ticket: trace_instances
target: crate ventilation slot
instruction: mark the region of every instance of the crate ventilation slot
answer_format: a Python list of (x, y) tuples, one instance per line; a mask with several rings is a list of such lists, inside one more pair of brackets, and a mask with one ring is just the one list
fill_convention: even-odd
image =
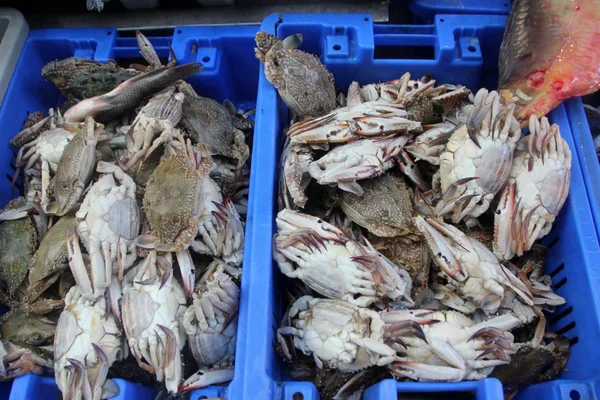
[(559, 335), (563, 335), (564, 334), (575, 327), (576, 325), (577, 324), (573, 321), (566, 325), (562, 328), (558, 329), (555, 333)]
[(559, 281), (554, 285), (552, 287), (553, 290), (556, 291), (566, 284), (567, 280), (567, 277), (565, 277)]
[(559, 237), (558, 236), (556, 237), (547, 245), (548, 249), (552, 248), (559, 240)]
[(550, 277), (553, 277), (563, 270), (565, 266), (564, 263), (562, 263), (552, 271), (549, 274)]
[(574, 307), (570, 306), (558, 314), (552, 316), (548, 321), (551, 325), (556, 323), (568, 315), (572, 313)]

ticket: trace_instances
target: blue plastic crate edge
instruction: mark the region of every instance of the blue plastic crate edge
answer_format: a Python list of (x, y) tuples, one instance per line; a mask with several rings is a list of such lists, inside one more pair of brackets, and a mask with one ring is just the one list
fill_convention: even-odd
[(575, 143), (575, 147), (583, 174), (584, 179), (598, 237), (600, 238), (600, 164), (596, 154), (593, 140), (583, 106), (582, 100), (579, 98), (568, 100), (564, 102), (567, 112), (571, 129)]
[(410, 0), (406, 2), (408, 8), (414, 15), (415, 22), (427, 22), (432, 21), (435, 16), (441, 14), (473, 14), (482, 15), (486, 14), (501, 15), (506, 15), (510, 12), (511, 6), (511, 0), (490, 0), (486, 1), (472, 0), (460, 0), (456, 1), (440, 0)]
[(503, 399), (502, 384), (497, 379), (491, 378), (478, 381), (469, 381), (453, 383), (440, 382), (436, 383), (408, 382), (399, 382), (392, 379), (386, 379), (372, 386), (365, 391), (363, 395), (363, 400), (369, 400), (390, 399), (398, 397), (401, 393), (411, 393), (454, 392), (468, 392), (473, 394), (474, 398), (480, 400)]

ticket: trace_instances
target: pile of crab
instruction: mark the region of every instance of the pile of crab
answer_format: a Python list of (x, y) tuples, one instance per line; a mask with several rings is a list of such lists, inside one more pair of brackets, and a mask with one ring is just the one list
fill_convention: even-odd
[(26, 373), (53, 374), (65, 399), (96, 399), (113, 397), (119, 391), (111, 376), (158, 386), (173, 395), (211, 384), (228, 382), (233, 377), (245, 218), (249, 184), (249, 145), (253, 123), (227, 100), (224, 105), (199, 95), (183, 80), (199, 73), (203, 65), (194, 63), (175, 66), (175, 60), (164, 67), (147, 39), (138, 31), (139, 49), (150, 65), (133, 69), (76, 58), (50, 62), (41, 72), (67, 97), (67, 106), (51, 110), (49, 116), (34, 112), (10, 144), (18, 149), (14, 184), (22, 192), (0, 212), (0, 301), (10, 309), (0, 319), (0, 379), (11, 379)]
[(266, 78), (273, 83), (293, 114), (280, 162), (279, 209), (273, 243), (274, 258), (290, 294), (290, 305), (277, 332), (278, 349), (294, 377), (313, 380), (325, 398), (353, 394), (387, 376), (422, 381), (458, 381), (498, 377), (509, 392), (556, 376), (564, 369), (569, 355), (567, 339), (545, 331), (545, 313), (566, 302), (552, 290), (550, 277), (543, 272), (546, 248), (535, 242), (547, 235), (569, 192), (571, 153), (556, 124), (533, 117), (528, 122), (529, 133), (525, 135), (513, 114), (514, 104), (504, 101), (497, 92), (480, 89), (475, 95), (460, 85), (437, 84), (431, 76), (413, 80), (408, 72), (395, 81), (361, 86), (353, 81), (346, 96), (336, 95), (333, 77), (317, 57), (299, 50), (300, 34), (281, 40), (262, 32), (257, 35), (257, 57), (263, 61)]

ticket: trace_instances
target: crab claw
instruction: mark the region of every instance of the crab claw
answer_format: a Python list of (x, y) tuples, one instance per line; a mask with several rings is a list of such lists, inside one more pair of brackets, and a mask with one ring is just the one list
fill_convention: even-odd
[(387, 366), (391, 373), (398, 376), (411, 378), (415, 380), (434, 381), (444, 381), (451, 382), (463, 380), (466, 374), (466, 371), (461, 369), (450, 367), (411, 362), (395, 362)]
[(67, 251), (69, 264), (71, 271), (83, 297), (89, 300), (94, 300), (96, 294), (89, 276), (88, 275), (85, 264), (83, 259), (79, 242), (79, 237), (75, 231), (73, 231), (71, 237), (67, 234)]
[(316, 252), (314, 251), (320, 252), (322, 247), (323, 251), (326, 247), (325, 240), (321, 237), (313, 230), (309, 228), (303, 228), (295, 231), (280, 235), (281, 240), (278, 242), (278, 246), (285, 247), (293, 246), (297, 244), (297, 243), (301, 243), (311, 251)]
[(123, 326), (122, 324), (119, 301), (121, 300), (122, 296), (121, 285), (114, 276), (108, 289), (106, 293), (107, 298), (107, 302), (109, 306), (108, 310), (110, 314), (112, 314), (119, 327)]
[(165, 385), (170, 392), (175, 393), (178, 389), (181, 378), (182, 371), (181, 356), (177, 337), (173, 331), (163, 325), (157, 324), (158, 326), (166, 336), (166, 342), (164, 345), (163, 365), (164, 373)]
[(416, 226), (425, 238), (433, 256), (440, 267), (449, 277), (458, 282), (464, 281), (468, 276), (466, 271), (459, 261), (455, 257), (449, 247), (449, 240), (460, 240), (460, 236), (450, 234), (448, 239), (444, 234), (456, 228), (431, 218), (424, 219), (420, 216), (414, 218)]
[(484, 358), (491, 359), (499, 360), (507, 362), (510, 362), (511, 359), (509, 355), (502, 349), (496, 348), (491, 348), (493, 349), (488, 349), (483, 352), (478, 356), (474, 360), (479, 360)]
[(423, 330), (420, 325), (416, 322), (411, 320), (407, 320), (397, 323), (393, 323), (388, 325), (388, 331), (390, 335), (395, 336), (406, 336), (407, 334), (411, 334), (422, 340), (426, 343), (428, 343), (426, 336)]
[(178, 393), (181, 394), (185, 393), (211, 385), (224, 383), (232, 380), (234, 376), (234, 372), (232, 368), (228, 368), (224, 369), (214, 369), (206, 371), (201, 370), (194, 374), (184, 381), (180, 383)]
[(343, 243), (350, 237), (340, 229), (316, 217), (287, 209), (284, 209), (278, 213), (276, 222), (280, 232), (289, 231), (305, 228), (310, 228), (315, 232), (323, 239)]
[(189, 300), (191, 300), (194, 289), (195, 281), (195, 267), (188, 249), (177, 252), (176, 255), (180, 270), (182, 278), (184, 289)]

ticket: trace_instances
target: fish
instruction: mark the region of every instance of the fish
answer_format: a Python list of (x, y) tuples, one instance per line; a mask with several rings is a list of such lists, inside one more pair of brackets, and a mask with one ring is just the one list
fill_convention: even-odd
[(169, 68), (161, 68), (136, 76), (125, 81), (108, 93), (82, 100), (69, 109), (64, 116), (65, 122), (82, 122), (89, 116), (93, 117), (97, 122), (105, 123), (126, 112), (136, 107), (146, 98), (164, 89), (179, 80), (188, 78), (202, 72), (203, 66), (199, 61), (186, 64)]
[(505, 100), (516, 102), (515, 115), (523, 127), (527, 125), (530, 116), (542, 117), (560, 104), (563, 100), (592, 93), (600, 88), (600, 7), (600, 0), (515, 0), (509, 16), (499, 55), (499, 92)]

